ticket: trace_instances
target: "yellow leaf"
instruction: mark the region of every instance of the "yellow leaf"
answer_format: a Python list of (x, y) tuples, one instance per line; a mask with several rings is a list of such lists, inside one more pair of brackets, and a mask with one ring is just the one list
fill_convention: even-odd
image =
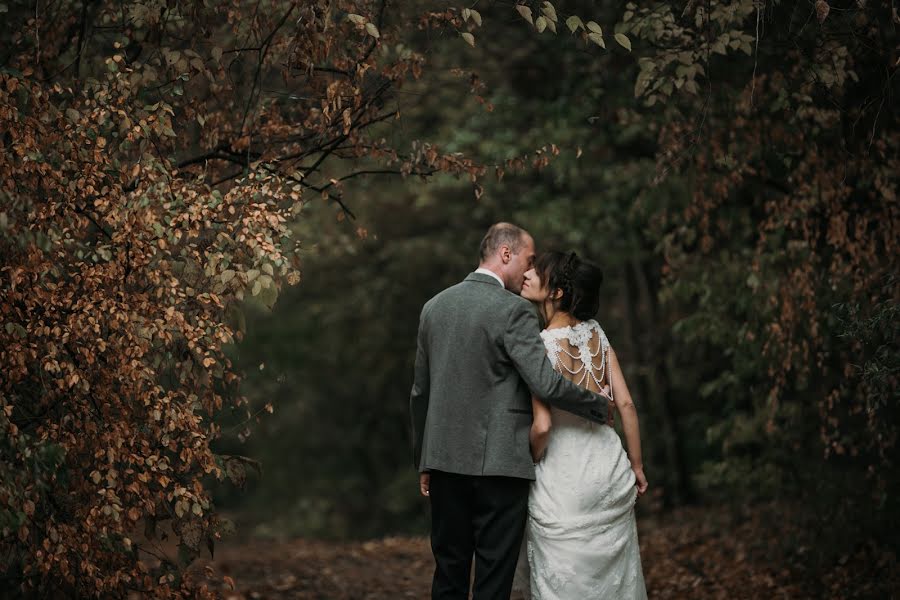
[(374, 38), (380, 38), (380, 33), (378, 29), (374, 23), (369, 22), (365, 24), (365, 28), (367, 33)]
[(586, 24), (587, 29), (592, 32), (602, 35), (602, 30), (600, 26), (592, 20)]
[(522, 17), (526, 19), (533, 26), (534, 22), (531, 9), (527, 6), (523, 5), (517, 5), (516, 9)]
[(539, 16), (535, 21), (534, 26), (538, 33), (542, 33), (546, 29), (547, 25), (547, 19), (543, 16)]
[(632, 48), (631, 43), (628, 37), (620, 33), (616, 33), (613, 38), (624, 48), (630, 52)]
[(548, 1), (543, 2), (541, 10), (548, 19), (553, 22), (557, 22), (558, 18), (554, 6)]
[(462, 32), (461, 36), (470, 46), (474, 47), (475, 45), (475, 41), (474, 36), (470, 33), (466, 32)]

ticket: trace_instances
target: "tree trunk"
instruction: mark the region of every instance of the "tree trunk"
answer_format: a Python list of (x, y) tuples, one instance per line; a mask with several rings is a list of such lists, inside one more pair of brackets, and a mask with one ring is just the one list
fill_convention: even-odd
[(666, 472), (662, 477), (666, 490), (663, 496), (664, 506), (668, 507), (693, 501), (694, 495), (686, 462), (682, 435), (670, 388), (666, 360), (666, 352), (668, 348), (668, 336), (658, 318), (659, 312), (656, 293), (651, 288), (646, 265), (632, 258), (626, 271), (626, 284), (628, 299), (629, 321), (639, 329), (631, 335), (637, 350), (636, 357), (643, 367), (639, 379), (640, 397), (645, 399), (649, 411), (659, 426), (658, 435), (664, 457), (654, 462), (665, 466)]

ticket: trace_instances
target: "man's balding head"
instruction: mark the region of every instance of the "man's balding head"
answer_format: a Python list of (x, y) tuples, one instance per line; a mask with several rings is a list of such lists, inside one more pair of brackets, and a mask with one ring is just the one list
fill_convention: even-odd
[(519, 227), (510, 223), (500, 222), (491, 226), (482, 240), (480, 247), (480, 260), (484, 262), (496, 254), (502, 245), (507, 245), (512, 253), (517, 254), (520, 250), (523, 239), (527, 232)]
[(507, 289), (518, 294), (524, 280), (524, 273), (532, 266), (535, 253), (533, 240), (529, 233), (523, 229), (510, 223), (502, 222), (492, 225), (482, 240), (480, 247), (481, 267), (488, 269), (499, 275)]

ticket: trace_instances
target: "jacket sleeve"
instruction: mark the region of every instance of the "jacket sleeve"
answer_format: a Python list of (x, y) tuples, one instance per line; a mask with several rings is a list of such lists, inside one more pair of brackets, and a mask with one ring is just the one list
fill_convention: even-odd
[(554, 369), (546, 355), (546, 350), (539, 334), (540, 327), (537, 317), (526, 303), (517, 303), (509, 318), (504, 336), (505, 350), (532, 393), (551, 405), (598, 423), (605, 423), (607, 416), (608, 405), (605, 398), (577, 385), (566, 379)]
[(426, 341), (424, 308), (420, 317), (417, 338), (417, 346), (414, 371), (414, 380), (410, 395), (411, 436), (413, 443), (413, 452), (414, 466), (417, 470), (420, 464), (425, 426), (429, 402), (429, 391), (430, 385), (429, 364)]

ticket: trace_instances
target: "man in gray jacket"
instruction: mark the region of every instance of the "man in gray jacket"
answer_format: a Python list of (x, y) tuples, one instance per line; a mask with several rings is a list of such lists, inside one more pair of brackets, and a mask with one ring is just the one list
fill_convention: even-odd
[(529, 446), (529, 432), (532, 420), (531, 393), (552, 405), (599, 423), (607, 421), (607, 399), (569, 382), (552, 368), (539, 333), (540, 326), (534, 308), (518, 294), (535, 255), (533, 238), (525, 231), (507, 222), (492, 225), (481, 243), (479, 268), (462, 282), (439, 293), (425, 304), (419, 322), (414, 380), (410, 400), (415, 465), (419, 471), (421, 493), (430, 498), (432, 511), (432, 548), (436, 564), (432, 587), (432, 599), (468, 599), (473, 552), (475, 557), (474, 600), (493, 600), (509, 598), (527, 513), (529, 482), (535, 478)]

